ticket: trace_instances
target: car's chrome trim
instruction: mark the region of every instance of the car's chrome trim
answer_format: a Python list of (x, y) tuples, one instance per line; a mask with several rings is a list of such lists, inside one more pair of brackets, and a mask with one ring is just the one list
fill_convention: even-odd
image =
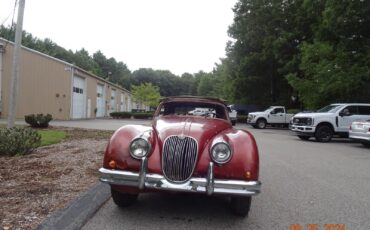
[(214, 191), (214, 177), (213, 170), (214, 166), (213, 162), (210, 162), (209, 165), (207, 173), (207, 183), (206, 187), (207, 193), (208, 195), (212, 195), (212, 194)]
[(190, 192), (205, 193), (209, 195), (216, 194), (234, 195), (243, 196), (250, 196), (259, 194), (261, 189), (261, 182), (257, 181), (230, 180), (220, 179), (214, 179), (214, 166), (213, 162), (210, 162), (206, 178), (197, 177), (193, 177), (181, 184), (176, 184), (169, 181), (162, 175), (158, 174), (147, 173), (147, 160), (143, 158), (140, 172), (133, 172), (121, 170), (112, 170), (104, 168), (99, 168), (100, 176), (100, 181), (114, 185), (120, 185), (132, 187), (163, 190), (185, 192)]
[[(173, 183), (183, 183), (186, 181), (190, 179), (195, 169), (198, 157), (198, 143), (196, 139), (190, 136), (184, 135), (170, 135), (165, 139), (163, 143), (162, 156), (162, 171), (165, 178)], [(188, 158), (190, 153), (195, 153), (194, 160), (190, 165), (188, 161), (184, 162), (186, 167), (184, 168), (189, 169), (190, 169), (190, 174), (189, 172), (187, 178), (182, 178), (182, 180), (175, 180), (171, 177), (176, 176), (173, 174), (180, 174), (184, 173), (184, 172), (180, 170), (179, 165), (180, 162), (179, 157), (173, 156), (174, 154), (171, 157), (171, 159), (169, 159), (168, 152), (170, 149), (174, 151), (174, 145), (170, 144), (168, 144), (168, 140), (172, 138), (177, 138), (182, 139), (186, 138), (190, 139), (194, 142), (195, 146), (190, 142), (188, 147), (191, 149), (186, 153), (188, 155), (187, 159)], [(167, 167), (172, 167), (172, 171), (168, 172)], [(172, 175), (167, 174), (169, 173)], [(179, 176), (181, 175), (176, 175)]]

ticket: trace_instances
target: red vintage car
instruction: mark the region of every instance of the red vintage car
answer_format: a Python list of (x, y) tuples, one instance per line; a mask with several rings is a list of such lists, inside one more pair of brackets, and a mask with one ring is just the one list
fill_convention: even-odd
[[(203, 193), (209, 195), (220, 195), (231, 197), (231, 208), (234, 214), (247, 217), (251, 203), (251, 196), (260, 193), (261, 184), (259, 180), (259, 157), (256, 142), (252, 134), (247, 131), (234, 129), (228, 116), (228, 111), (224, 101), (215, 98), (180, 96), (178, 97), (169, 97), (162, 100), (155, 113), (151, 126), (131, 125), (123, 126), (114, 133), (106, 149), (103, 168), (100, 168), (100, 180), (111, 185), (111, 192), (113, 200), (119, 207), (129, 206), (135, 202), (140, 193), (158, 191), (184, 192)], [(194, 116), (193, 110), (205, 111)]]

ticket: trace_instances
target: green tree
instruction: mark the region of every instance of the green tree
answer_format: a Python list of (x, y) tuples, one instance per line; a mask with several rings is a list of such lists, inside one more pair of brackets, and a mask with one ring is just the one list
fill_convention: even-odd
[(305, 105), (311, 108), (316, 108), (332, 102), (366, 102), (370, 101), (370, 34), (369, 26), (370, 22), (370, 1), (326, 0), (321, 13), (321, 19), (311, 25), (316, 29), (314, 35), (314, 39), (308, 42), (304, 42), (300, 48), (299, 69), (287, 75), (289, 82), (298, 92)]
[(153, 85), (150, 83), (143, 83), (143, 84), (136, 86), (132, 86), (132, 95), (135, 101), (148, 105), (152, 107), (156, 107), (158, 105), (161, 95), (160, 97), (159, 89), (158, 87)]

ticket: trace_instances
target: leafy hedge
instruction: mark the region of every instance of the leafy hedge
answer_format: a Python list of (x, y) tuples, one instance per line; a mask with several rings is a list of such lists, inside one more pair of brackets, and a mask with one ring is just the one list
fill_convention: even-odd
[(138, 119), (151, 119), (153, 117), (154, 113), (152, 112), (136, 112), (138, 113), (132, 112), (114, 112), (110, 113), (110, 115), (112, 118), (121, 119), (133, 118)]
[(48, 114), (46, 115), (40, 114), (34, 115), (36, 114), (25, 115), (25, 122), (29, 124), (31, 127), (38, 128), (47, 128), (49, 125), (49, 123), (52, 119), (52, 115)]
[(132, 114), (133, 113), (127, 112), (114, 112), (110, 113), (110, 116), (113, 118), (120, 119), (127, 118), (131, 118)]
[(237, 118), (237, 122), (240, 123), (246, 123), (247, 121), (248, 116), (246, 115), (238, 115)]
[(27, 154), (32, 152), (36, 148), (40, 146), (41, 142), (41, 135), (37, 131), (30, 128), (24, 128), (15, 127), (11, 128), (6, 128), (0, 129), (0, 155), (6, 155)]

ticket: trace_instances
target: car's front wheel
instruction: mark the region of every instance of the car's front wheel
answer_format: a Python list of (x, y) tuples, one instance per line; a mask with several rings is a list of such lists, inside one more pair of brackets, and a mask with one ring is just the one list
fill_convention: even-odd
[(250, 209), (251, 203), (251, 197), (232, 197), (231, 200), (231, 209), (234, 215), (245, 217), (247, 217)]
[(132, 205), (137, 201), (138, 195), (139, 194), (135, 194), (123, 193), (113, 189), (112, 187), (111, 189), (111, 194), (114, 202), (117, 206), (122, 207), (126, 207)]
[(266, 120), (262, 119), (259, 119), (257, 122), (257, 126), (259, 129), (263, 129), (266, 128), (267, 123)]
[(332, 139), (333, 135), (333, 131), (332, 128), (326, 125), (322, 125), (318, 127), (315, 133), (315, 137), (318, 142), (328, 142)]
[(370, 148), (370, 142), (362, 142), (362, 144), (366, 147)]

